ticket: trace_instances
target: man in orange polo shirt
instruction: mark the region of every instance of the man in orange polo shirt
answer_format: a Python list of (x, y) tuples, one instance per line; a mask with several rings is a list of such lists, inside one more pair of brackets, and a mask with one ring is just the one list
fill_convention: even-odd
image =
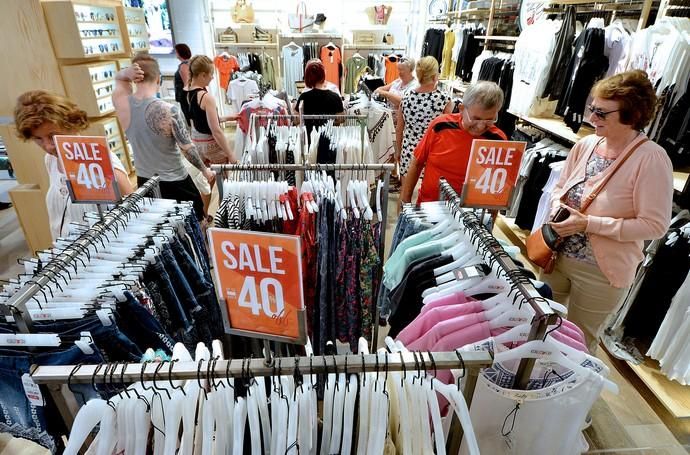
[(507, 140), (506, 136), (495, 124), (504, 100), (503, 90), (494, 82), (482, 81), (470, 86), (465, 92), (460, 114), (442, 114), (431, 122), (425, 134), (415, 150), (401, 194), (400, 203), (409, 203), (422, 170), (425, 172), (416, 203), (439, 200), (439, 179), (443, 176), (460, 195), (463, 186), (471, 151), (472, 141), (476, 139)]

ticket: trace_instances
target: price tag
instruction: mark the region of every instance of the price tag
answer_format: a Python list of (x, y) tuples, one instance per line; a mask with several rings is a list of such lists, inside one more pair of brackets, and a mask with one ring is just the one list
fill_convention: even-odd
[(469, 267), (461, 268), (454, 271), (455, 276), (457, 280), (463, 280), (471, 278), (483, 277), (485, 275), (478, 267), (474, 266)]
[(43, 406), (44, 404), (42, 394), (38, 385), (34, 382), (32, 378), (28, 373), (24, 373), (21, 378), (25, 394), (30, 403), (35, 406)]
[(501, 210), (509, 208), (513, 191), (517, 181), (521, 161), (527, 142), (478, 140), (473, 140), (471, 153), (462, 194), (463, 206), (473, 208)]
[(229, 318), (229, 324), (234, 333), (260, 338), (270, 337), (294, 343), (304, 343), (306, 339), (306, 320), (303, 294), (300, 238), (296, 236), (242, 231), (213, 228), (208, 230), (217, 288), (220, 296), (225, 301)]
[(116, 203), (121, 200), (119, 189), (117, 185), (108, 147), (106, 137), (88, 136), (55, 136), (54, 139), (60, 162), (67, 177), (67, 184), (72, 202), (77, 203)]

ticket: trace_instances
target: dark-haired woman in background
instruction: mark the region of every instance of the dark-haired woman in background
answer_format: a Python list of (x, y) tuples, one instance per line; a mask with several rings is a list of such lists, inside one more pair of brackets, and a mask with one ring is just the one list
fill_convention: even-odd
[[(552, 216), (561, 205), (570, 213), (567, 220), (551, 225), (563, 239), (554, 273), (542, 277), (553, 288), (554, 299), (568, 306), (568, 318), (583, 329), (591, 353), (596, 350), (599, 336), (609, 316), (615, 313), (625, 289), (632, 284), (637, 266), (643, 258), (643, 241), (662, 237), (669, 227), (673, 193), (672, 164), (664, 149), (647, 138), (642, 130), (653, 118), (657, 99), (654, 88), (643, 71), (636, 70), (622, 73), (599, 81), (592, 89), (593, 101), (589, 108), (591, 121), (596, 133), (578, 141), (569, 154), (557, 186), (552, 194)], [(578, 211), (585, 200), (616, 165), (616, 161), (633, 148), (637, 147), (612, 176), (584, 213)]]
[[(331, 115), (344, 113), (344, 107), (341, 97), (336, 93), (328, 89), (325, 79), (325, 68), (319, 59), (313, 59), (308, 62), (305, 68), (304, 77), (305, 86), (310, 89), (302, 93), (299, 97), (297, 103), (297, 108), (302, 115)], [(314, 127), (325, 123), (325, 120), (310, 120), (306, 119), (305, 124), (309, 135)]]
[(183, 43), (179, 43), (174, 46), (176, 56), (180, 63), (174, 75), (175, 100), (179, 103), (183, 114), (186, 120), (188, 125), (190, 125), (190, 120), (189, 105), (186, 96), (185, 87), (189, 84), (190, 78), (189, 60), (192, 56), (189, 46)]

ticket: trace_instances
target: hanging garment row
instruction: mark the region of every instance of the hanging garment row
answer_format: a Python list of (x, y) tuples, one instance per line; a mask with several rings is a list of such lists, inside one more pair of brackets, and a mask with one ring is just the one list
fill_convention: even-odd
[(395, 137), (394, 120), (395, 112), (383, 104), (369, 99), (369, 97), (365, 94), (360, 91), (356, 97), (351, 97), (346, 109), (348, 114), (360, 116), (365, 115), (367, 120), (367, 128), (369, 140), (372, 149), (373, 159), (378, 163), (386, 163), (393, 162), (395, 150), (394, 141)]
[[(317, 354), (323, 353), (327, 342), (337, 340), (347, 344), (354, 353), (358, 337), (372, 338), (376, 321), (375, 298), (378, 290), (383, 243), (381, 235), (384, 207), (383, 181), (378, 181), (372, 193), (364, 170), (340, 171), (336, 178), (323, 172), (306, 172), (300, 190), (285, 181), (276, 180), (274, 174), (284, 172), (276, 165), (276, 171), (233, 171), (223, 183), (222, 199), (214, 221), (216, 227), (296, 235), (301, 236), (304, 298), (308, 319), (308, 331)], [(375, 202), (370, 205), (373, 195)]]
[[(53, 450), (59, 448), (64, 430), (52, 404), (30, 399), (22, 391), (31, 365), (51, 365), (112, 362), (138, 362), (155, 357), (168, 358), (176, 341), (192, 348), (200, 341), (208, 343), (225, 332), (209, 270), (208, 258), (199, 226), (188, 204), (177, 204), (173, 201), (158, 199), (133, 204), (129, 211), (121, 211), (106, 231), (100, 222), (84, 233), (76, 226), (70, 238), (58, 239), (51, 250), (39, 254), (38, 262), (26, 260), (27, 273), (3, 287), (2, 304), (13, 305), (13, 298), (35, 282), (37, 276), (49, 276), (50, 283), (42, 287), (25, 304), (25, 315), (15, 313), (14, 322), (6, 318), (0, 325), (0, 387), (4, 391), (17, 391), (0, 395), (0, 402), (6, 411), (1, 431), (33, 440)], [(17, 334), (16, 318), (31, 318), (31, 334)], [(144, 356), (148, 349), (156, 350), (152, 357)], [(75, 258), (70, 264), (62, 260), (69, 255)]]
[[(472, 396), (473, 388), (467, 386), (462, 394), (459, 386), (442, 384), (430, 374), (440, 368), (459, 367), (469, 375), (491, 362), (487, 353), (414, 353), (388, 338), (386, 348), (370, 355), (367, 340), (359, 339), (358, 355), (314, 357), (307, 344), (307, 357), (278, 358), (268, 367), (250, 359), (225, 360), (221, 343), (215, 340), (210, 347), (200, 343), (192, 353), (178, 343), (171, 359), (154, 365), (78, 365), (70, 371), (63, 368), (37, 368), (32, 377), (40, 384), (67, 384), (70, 390), (76, 387), (71, 382), (90, 382), (92, 397), (98, 384), (103, 396), (93, 398), (76, 414), (64, 454), (75, 454), (87, 443), (89, 453), (160, 454), (180, 453), (279, 454), (381, 453), (392, 454), (446, 453), (446, 443), (453, 454), (452, 440), (444, 434), (444, 424), (457, 414), (459, 424), (450, 427), (450, 437), (462, 430), (470, 455), (480, 454), (464, 395)], [(451, 411), (442, 419), (438, 405), (437, 394), (449, 402)], [(91, 431), (97, 432), (94, 439), (86, 442)]]
[[(672, 219), (669, 231), (661, 239), (651, 242), (645, 250), (645, 258), (637, 272), (634, 282), (624, 300), (622, 307), (607, 330), (605, 340), (606, 344), (617, 357), (638, 363), (644, 361), (644, 353), (660, 361), (661, 369), (668, 377), (684, 384), (688, 383), (690, 376), (687, 340), (688, 333), (686, 321), (687, 297), (687, 277), (690, 269), (690, 215), (687, 210), (683, 210)], [(647, 303), (651, 298), (655, 303), (653, 310)]]
[[(503, 453), (507, 444), (515, 454), (577, 454), (587, 450), (588, 446), (582, 432), (587, 414), (604, 388), (617, 394), (617, 386), (607, 379), (608, 367), (587, 352), (582, 331), (563, 317), (550, 328), (543, 339), (529, 340), (535, 313), (529, 303), (535, 296), (514, 295), (516, 284), (525, 280), (524, 274), (515, 270), (508, 271), (498, 265), (498, 256), (484, 253), (498, 243), (476, 218), (459, 217), (443, 203), (424, 203), (418, 208), (406, 207), (393, 240), (395, 247), (384, 268), (384, 286), (392, 286), (390, 319), (391, 335), (412, 350), (458, 350), (462, 352), (488, 351), (494, 353), (493, 365), (480, 373), (470, 413), (481, 453)], [(526, 359), (537, 359), (523, 390), (516, 389), (519, 373), (518, 364)], [(435, 375), (442, 383), (453, 383), (458, 376), (445, 371)], [(539, 297), (560, 314), (565, 315), (568, 310), (558, 303)], [(558, 434), (558, 438), (544, 438), (543, 434)], [(464, 442), (460, 453), (470, 453)], [(442, 412), (446, 402), (440, 398)]]
[(549, 139), (543, 139), (538, 142), (529, 145), (522, 159), (512, 207), (507, 213), (508, 217), (515, 218), (515, 222), (521, 229), (532, 230), (541, 226), (548, 213), (550, 195), (558, 181), (562, 167), (569, 149), (556, 143)]

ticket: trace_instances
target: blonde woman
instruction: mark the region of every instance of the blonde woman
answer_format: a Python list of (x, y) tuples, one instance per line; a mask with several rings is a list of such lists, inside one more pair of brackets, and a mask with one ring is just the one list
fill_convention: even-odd
[[(67, 233), (69, 224), (73, 222), (80, 223), (84, 222), (83, 215), (87, 212), (97, 210), (94, 204), (72, 204), (68, 192), (65, 173), (60, 164), (53, 138), (57, 135), (75, 135), (86, 129), (89, 125), (86, 112), (82, 110), (73, 102), (59, 95), (42, 90), (35, 90), (21, 94), (17, 100), (14, 112), (14, 119), (19, 138), (33, 141), (46, 152), (44, 160), (50, 183), (46, 196), (46, 203), (52, 237), (55, 239)], [(120, 194), (124, 196), (132, 192), (132, 187), (123, 164), (117, 156), (110, 151), (110, 157)]]
[(400, 154), (399, 159), (399, 171), (403, 188), (405, 178), (416, 147), (422, 138), (430, 123), (442, 113), (452, 113), (452, 105), (449, 95), (438, 89), (439, 69), (439, 63), (434, 57), (428, 56), (420, 59), (416, 66), (416, 73), (419, 87), (406, 93), (402, 99), (401, 106), (398, 115), (396, 134), (398, 150)]
[(186, 94), (189, 105), (189, 112), (192, 125), (192, 139), (205, 163), (210, 164), (223, 164), (236, 162), (235, 155), (224, 133), (220, 123), (236, 119), (236, 116), (218, 117), (216, 99), (208, 92), (207, 87), (214, 76), (214, 65), (210, 58), (204, 55), (197, 55), (192, 57), (189, 62), (190, 80)]

